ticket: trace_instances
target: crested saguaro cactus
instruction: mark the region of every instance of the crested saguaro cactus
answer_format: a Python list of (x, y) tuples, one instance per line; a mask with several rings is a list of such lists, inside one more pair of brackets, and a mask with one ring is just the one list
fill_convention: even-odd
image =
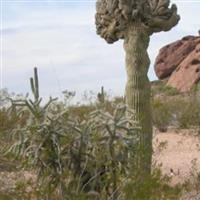
[(177, 12), (177, 7), (173, 4), (170, 8), (170, 0), (97, 0), (96, 7), (96, 23), (97, 33), (109, 43), (113, 43), (120, 39), (124, 39), (124, 47), (126, 54), (126, 62), (127, 80), (125, 96), (126, 96), (126, 104), (136, 112), (136, 119), (141, 126), (140, 137), (140, 149), (142, 150), (138, 160), (138, 167), (144, 172), (149, 174), (151, 170), (152, 144), (152, 124), (151, 119), (150, 96), (150, 83), (147, 74), (150, 63), (150, 60), (148, 56), (147, 50), (149, 43), (150, 37), (153, 33), (163, 31), (168, 31), (177, 24), (180, 18)]

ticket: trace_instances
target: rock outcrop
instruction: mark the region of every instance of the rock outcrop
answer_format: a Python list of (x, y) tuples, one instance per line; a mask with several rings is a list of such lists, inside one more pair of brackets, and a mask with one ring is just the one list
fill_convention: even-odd
[[(156, 75), (157, 75), (159, 79), (162, 79), (169, 78), (167, 84), (169, 86), (175, 87), (176, 88), (181, 92), (186, 92), (190, 90), (194, 84), (199, 82), (200, 80), (200, 36), (191, 36), (187, 36), (179, 40), (164, 47), (160, 50), (159, 54), (156, 59), (155, 66)], [(200, 31), (199, 30), (199, 35), (200, 35)]]

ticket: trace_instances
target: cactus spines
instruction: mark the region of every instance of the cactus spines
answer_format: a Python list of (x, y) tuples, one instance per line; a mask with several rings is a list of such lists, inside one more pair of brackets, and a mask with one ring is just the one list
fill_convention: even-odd
[(150, 95), (150, 83), (147, 74), (149, 68), (150, 62), (147, 51), (149, 43), (150, 37), (153, 33), (163, 31), (168, 31), (177, 24), (180, 18), (177, 12), (177, 8), (174, 4), (169, 8), (170, 0), (97, 0), (96, 7), (96, 17), (95, 15), (96, 23), (97, 33), (109, 43), (113, 43), (120, 39), (124, 39), (124, 47), (126, 54), (126, 61), (127, 81), (125, 94), (127, 105), (135, 111), (137, 120), (141, 127), (140, 134), (140, 149), (142, 153), (139, 155), (138, 168), (140, 168), (143, 174), (150, 174), (151, 170), (152, 144), (152, 125), (151, 118)]

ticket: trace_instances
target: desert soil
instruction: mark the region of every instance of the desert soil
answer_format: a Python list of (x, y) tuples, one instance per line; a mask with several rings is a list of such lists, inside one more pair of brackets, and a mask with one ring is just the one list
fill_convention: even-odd
[(183, 130), (179, 131), (171, 130), (166, 133), (162, 133), (155, 131), (154, 136), (154, 160), (157, 164), (161, 164), (161, 168), (163, 173), (168, 175), (172, 177), (172, 184), (182, 183), (189, 178), (191, 174), (196, 170), (200, 171), (200, 137), (197, 136), (193, 130)]

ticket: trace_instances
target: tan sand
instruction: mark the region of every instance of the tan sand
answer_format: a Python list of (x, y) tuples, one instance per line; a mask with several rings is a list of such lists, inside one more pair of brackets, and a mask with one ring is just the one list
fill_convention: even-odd
[(200, 170), (200, 138), (196, 136), (195, 135), (194, 131), (190, 130), (192, 131), (187, 130), (185, 131), (183, 130), (179, 133), (173, 130), (172, 130), (165, 133), (161, 133), (156, 131), (154, 135), (154, 161), (158, 162), (157, 163), (157, 164), (162, 163), (162, 164), (161, 168), (163, 173), (168, 175), (172, 177), (172, 183), (174, 184), (179, 183), (183, 183), (184, 181), (190, 177), (191, 172), (194, 172), (194, 166), (199, 172)]

